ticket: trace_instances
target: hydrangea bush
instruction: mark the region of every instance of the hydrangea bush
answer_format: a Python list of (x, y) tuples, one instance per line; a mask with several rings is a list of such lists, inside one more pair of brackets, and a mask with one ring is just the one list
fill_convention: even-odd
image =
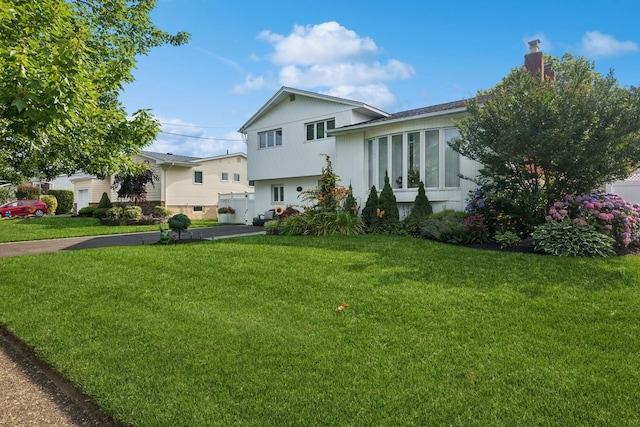
[(582, 195), (576, 196), (568, 195), (561, 201), (556, 201), (549, 209), (545, 218), (546, 222), (569, 220), (578, 225), (592, 225), (598, 231), (615, 239), (617, 245), (623, 247), (640, 246), (640, 206), (636, 204), (631, 204), (618, 195), (601, 192), (596, 192), (589, 195)]

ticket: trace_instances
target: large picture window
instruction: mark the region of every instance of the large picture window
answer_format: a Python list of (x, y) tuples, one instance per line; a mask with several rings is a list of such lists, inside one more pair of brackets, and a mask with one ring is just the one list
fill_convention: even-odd
[(448, 146), (448, 142), (460, 135), (456, 128), (434, 129), (410, 131), (402, 134), (386, 135), (367, 140), (366, 145), (368, 156), (368, 170), (369, 186), (375, 185), (379, 191), (383, 187), (385, 174), (389, 174), (391, 187), (395, 189), (410, 189), (418, 187), (421, 180), (426, 187), (434, 189), (443, 188), (460, 188), (460, 155)]
[(282, 146), (282, 129), (277, 129), (258, 133), (259, 147), (260, 149), (267, 148), (272, 148)]

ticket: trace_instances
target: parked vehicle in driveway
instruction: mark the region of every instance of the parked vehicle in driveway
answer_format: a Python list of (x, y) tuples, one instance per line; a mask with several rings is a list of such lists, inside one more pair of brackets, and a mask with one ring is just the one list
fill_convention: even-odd
[(16, 200), (4, 204), (0, 206), (0, 217), (19, 217), (32, 216), (41, 217), (47, 213), (47, 205), (40, 200)]

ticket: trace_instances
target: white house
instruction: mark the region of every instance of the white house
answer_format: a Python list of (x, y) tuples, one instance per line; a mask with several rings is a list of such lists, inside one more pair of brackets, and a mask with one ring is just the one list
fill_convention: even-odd
[(238, 131), (246, 136), (249, 180), (255, 183), (255, 212), (265, 211), (279, 206), (301, 205), (300, 195), (302, 191), (316, 186), (325, 163), (324, 153), (329, 155), (341, 185), (352, 186), (354, 195), (363, 207), (373, 185), (380, 192), (387, 172), (402, 213), (407, 211), (415, 199), (419, 180), (423, 181), (435, 211), (447, 208), (460, 210), (464, 208), (468, 193), (476, 184), (459, 178), (459, 174), (476, 176), (480, 164), (461, 156), (449, 148), (447, 141), (459, 135), (453, 122), (465, 114), (465, 100), (391, 114), (359, 102), (291, 88), (283, 87)]

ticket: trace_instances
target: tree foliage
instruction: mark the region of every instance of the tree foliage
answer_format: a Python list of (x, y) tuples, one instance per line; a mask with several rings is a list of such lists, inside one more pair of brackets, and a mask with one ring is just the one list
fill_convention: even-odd
[(123, 199), (129, 199), (135, 204), (146, 201), (147, 191), (147, 185), (150, 184), (154, 187), (154, 182), (159, 180), (159, 176), (150, 169), (146, 169), (140, 172), (136, 171), (130, 171), (124, 174), (114, 176), (114, 181), (112, 185), (112, 188), (117, 191), (118, 198)]
[(455, 150), (483, 165), (478, 184), (490, 183), (497, 188), (522, 200), (529, 210), (534, 209), (536, 218), (543, 216), (545, 207), (567, 194), (588, 193), (606, 183), (625, 178), (640, 165), (640, 94), (636, 87), (621, 88), (611, 72), (604, 76), (594, 71), (594, 64), (582, 58), (576, 58), (568, 54), (560, 58), (549, 58), (557, 75), (555, 80), (531, 76), (523, 69), (515, 69), (492, 90), (483, 106), (476, 101), (468, 105), (469, 116), (457, 122), (461, 137), (451, 144)]
[(145, 55), (154, 47), (166, 44), (179, 45), (188, 41), (189, 35), (185, 33), (171, 35), (156, 28), (148, 16), (156, 4), (155, 0), (108, 1), (104, 0), (0, 0), (0, 177), (18, 182), (25, 178), (38, 177), (50, 179), (62, 173), (71, 174), (79, 170), (102, 177), (120, 171), (122, 167), (134, 167), (130, 156), (153, 141), (159, 130), (159, 123), (144, 109), (129, 116), (117, 99), (124, 84), (134, 81), (132, 73), (138, 55)]

